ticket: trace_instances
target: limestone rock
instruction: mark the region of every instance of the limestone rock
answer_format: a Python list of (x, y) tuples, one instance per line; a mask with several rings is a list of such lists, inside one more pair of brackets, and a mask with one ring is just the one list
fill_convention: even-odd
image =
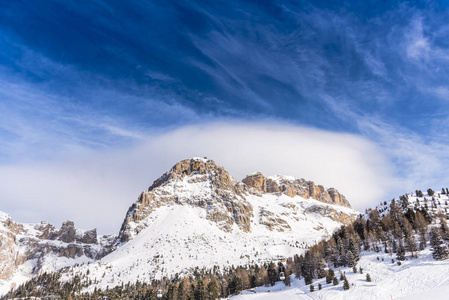
[[(47, 222), (42, 222), (38, 224), (22, 224), (15, 222), (6, 214), (0, 213), (0, 279), (9, 279), (18, 268), (22, 264), (30, 260), (37, 260), (36, 264), (32, 271), (35, 274), (39, 273), (42, 268), (54, 267), (52, 262), (50, 266), (46, 265), (46, 258), (52, 255), (74, 259), (78, 257), (85, 256), (91, 260), (97, 260), (109, 253), (116, 236), (112, 238), (108, 236), (102, 237), (100, 242), (97, 238), (97, 234), (96, 229), (85, 231), (77, 230), (72, 221), (65, 221), (59, 230)], [(53, 242), (58, 239), (57, 243)]]
[(65, 221), (62, 225), (62, 226), (59, 232), (59, 239), (64, 242), (67, 243), (71, 243), (75, 241), (76, 231), (74, 226), (74, 222), (70, 221)]
[(230, 231), (234, 223), (245, 232), (251, 231), (250, 220), (252, 213), (252, 207), (245, 199), (237, 182), (224, 168), (216, 165), (214, 161), (200, 158), (193, 158), (184, 160), (174, 165), (169, 172), (165, 173), (150, 186), (147, 191), (142, 192), (135, 203), (129, 208), (119, 234), (119, 242), (123, 243), (145, 228), (145, 224), (140, 223), (158, 207), (175, 205), (190, 205), (206, 209), (206, 219), (216, 222), (223, 230)]
[(298, 196), (305, 198), (311, 198), (326, 203), (339, 205), (347, 207), (351, 207), (351, 206), (347, 199), (334, 188), (330, 188), (326, 190), (323, 186), (317, 185), (312, 181), (308, 181), (292, 177), (278, 175), (266, 178), (260, 172), (249, 175), (242, 180), (243, 183), (252, 188), (252, 193), (258, 194), (259, 193), (273, 193), (277, 194), (281, 193), (291, 197)]
[[(247, 199), (248, 195), (261, 196), (265, 194), (286, 195), (290, 197), (300, 196), (306, 199), (311, 198), (326, 203), (350, 207), (349, 201), (334, 188), (326, 189), (320, 185), (316, 185), (312, 181), (279, 175), (267, 178), (260, 173), (256, 173), (249, 175), (240, 182), (236, 181), (223, 167), (216, 165), (214, 161), (201, 158), (194, 158), (180, 161), (158, 179), (145, 191), (140, 194), (136, 202), (131, 205), (122, 224), (116, 244), (127, 242), (135, 235), (145, 229), (148, 225), (145, 220), (156, 209), (162, 206), (189, 205), (206, 209), (206, 219), (213, 221), (223, 230), (230, 232), (235, 224), (244, 232), (251, 232), (251, 221), (254, 216), (253, 207)], [(280, 216), (275, 216), (268, 211), (262, 211), (261, 222), (272, 230), (289, 230), (289, 224)]]
[(79, 242), (87, 244), (97, 244), (98, 242), (97, 237), (97, 233), (96, 229), (86, 231), (83, 235), (82, 238), (76, 240)]

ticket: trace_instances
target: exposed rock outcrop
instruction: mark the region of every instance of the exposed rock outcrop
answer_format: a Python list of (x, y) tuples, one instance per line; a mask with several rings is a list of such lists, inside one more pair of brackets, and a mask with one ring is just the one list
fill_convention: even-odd
[(246, 232), (250, 231), (250, 219), (252, 215), (252, 206), (243, 198), (242, 189), (223, 167), (217, 166), (214, 161), (200, 158), (184, 160), (174, 165), (170, 171), (165, 173), (151, 185), (147, 191), (142, 192), (137, 201), (130, 208), (122, 225), (119, 235), (119, 242), (126, 242), (133, 236), (145, 228), (145, 223), (139, 225), (139, 221), (143, 220), (157, 208), (161, 206), (180, 205), (191, 205), (206, 209), (206, 218), (219, 224), (222, 229), (229, 231), (235, 223), (241, 230)]
[(334, 188), (325, 189), (322, 185), (317, 185), (312, 181), (308, 181), (291, 177), (278, 175), (271, 177), (265, 177), (260, 173), (255, 173), (248, 176), (241, 181), (258, 192), (265, 193), (281, 193), (293, 197), (298, 195), (304, 198), (312, 198), (319, 201), (332, 204), (335, 204), (347, 207), (351, 207), (349, 201)]
[[(59, 230), (47, 222), (42, 222), (38, 224), (21, 224), (13, 221), (9, 215), (2, 214), (0, 221), (0, 279), (8, 279), (20, 265), (29, 260), (36, 259), (37, 263), (33, 269), (33, 273), (39, 273), (41, 269), (49, 267), (45, 264), (46, 259), (52, 256), (56, 259), (58, 257), (75, 258), (84, 256), (88, 259), (95, 260), (99, 259), (110, 252), (115, 236), (104, 236), (98, 241), (96, 229), (85, 231), (76, 229), (72, 221), (65, 221)], [(53, 265), (49, 266), (53, 269)]]
[[(142, 192), (138, 199), (129, 209), (122, 225), (117, 243), (125, 243), (148, 226), (144, 221), (155, 209), (162, 206), (183, 205), (190, 205), (206, 209), (206, 219), (216, 222), (221, 229), (230, 231), (234, 224), (244, 232), (251, 232), (251, 218), (254, 217), (253, 207), (247, 199), (248, 195), (262, 196), (264, 194), (286, 195), (290, 197), (300, 196), (307, 199), (311, 198), (326, 203), (339, 205), (347, 207), (351, 207), (346, 198), (333, 188), (327, 189), (313, 182), (286, 176), (265, 177), (260, 173), (255, 173), (246, 177), (242, 182), (237, 182), (223, 167), (216, 165), (214, 161), (201, 158), (185, 159), (176, 164), (152, 184), (147, 191)], [(265, 224), (271, 230), (289, 230), (289, 225), (281, 217), (272, 215), (269, 211), (265, 211), (261, 217), (261, 223)]]

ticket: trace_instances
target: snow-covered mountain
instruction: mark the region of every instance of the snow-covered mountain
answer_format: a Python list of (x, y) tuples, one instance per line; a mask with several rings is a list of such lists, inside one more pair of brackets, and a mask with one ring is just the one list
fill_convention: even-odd
[(102, 289), (131, 281), (149, 281), (155, 278), (170, 277), (180, 273), (187, 273), (195, 267), (212, 268), (216, 266), (246, 265), (276, 259), (280, 259), (304, 252), (309, 246), (329, 235), (343, 224), (348, 224), (361, 213), (350, 208), (349, 202), (335, 189), (326, 189), (310, 181), (279, 175), (267, 178), (258, 173), (247, 176), (242, 182), (238, 182), (223, 168), (215, 164), (214, 161), (201, 158), (194, 158), (179, 162), (169, 171), (156, 180), (148, 190), (142, 193), (128, 211), (118, 236), (114, 251), (96, 263), (77, 267), (73, 270), (74, 274), (90, 274), (89, 279), (98, 284), (91, 285), (90, 289), (97, 287)]
[[(56, 269), (78, 263), (87, 262), (63, 272), (61, 280), (70, 280), (75, 275), (90, 283), (88, 289), (112, 287), (129, 282), (145, 282), (182, 273), (188, 273), (195, 267), (208, 268), (250, 264), (279, 259), (303, 252), (311, 245), (328, 236), (336, 229), (353, 221), (360, 213), (352, 209), (347, 199), (335, 189), (327, 189), (310, 181), (279, 175), (268, 177), (255, 173), (238, 182), (222, 167), (205, 158), (194, 158), (181, 161), (152, 184), (129, 209), (116, 239), (111, 243), (111, 236), (101, 239), (89, 238), (91, 231), (84, 232), (74, 229), (73, 224), (66, 222), (59, 231), (47, 223), (6, 226), (6, 218), (2, 219), (3, 226), (2, 243), (10, 236), (11, 253), (29, 253), (20, 261), (7, 268), (17, 270), (29, 265), (27, 271), (14, 271), (4, 278), (18, 282), (18, 277), (11, 277), (12, 273), (28, 277), (33, 267), (38, 266), (42, 270)], [(10, 228), (22, 227), (17, 233)], [(112, 252), (104, 256), (110, 250), (108, 245), (112, 245)]]
[(79, 263), (84, 263), (96, 261), (105, 255), (110, 252), (111, 246), (116, 237), (115, 235), (97, 236), (96, 229), (88, 230), (75, 229), (73, 221), (65, 221), (59, 230), (47, 222), (32, 224), (25, 224), (16, 222), (6, 213), (0, 211), (0, 294), (4, 294), (16, 284), (24, 282), (36, 274), (44, 272), (51, 272), (66, 266), (70, 266)]

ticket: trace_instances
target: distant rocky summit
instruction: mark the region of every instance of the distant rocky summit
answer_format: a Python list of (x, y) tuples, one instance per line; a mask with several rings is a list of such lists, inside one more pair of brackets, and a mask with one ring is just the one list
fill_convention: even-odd
[[(15, 275), (20, 277), (25, 273), (29, 275), (37, 274), (41, 272), (50, 272), (64, 266), (82, 262), (95, 261), (109, 253), (115, 237), (114, 235), (102, 236), (98, 237), (95, 229), (84, 231), (86, 230), (75, 229), (73, 221), (65, 221), (59, 230), (55, 227), (47, 222), (43, 222), (36, 224), (23, 224), (13, 221), (11, 217), (6, 213), (0, 212), (0, 279), (7, 280), (12, 280)], [(21, 274), (16, 274), (19, 267), (23, 269)], [(0, 292), (2, 287), (0, 284)]]

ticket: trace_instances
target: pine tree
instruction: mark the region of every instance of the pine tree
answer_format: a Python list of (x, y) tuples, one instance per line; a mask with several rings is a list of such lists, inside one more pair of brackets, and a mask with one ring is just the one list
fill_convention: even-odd
[[(243, 289), (243, 286), (241, 278), (237, 276), (234, 276), (229, 284), (229, 290), (231, 294), (236, 294), (240, 293)], [(199, 293), (202, 291), (203, 287), (203, 285), (201, 284), (200, 288), (199, 286), (198, 289)], [(200, 280), (200, 283), (202, 283), (202, 282)], [(196, 296), (195, 299), (197, 299)], [(197, 294), (196, 292), (195, 295)], [(199, 283), (198, 285), (200, 285)]]
[(441, 249), (440, 250), (440, 258), (441, 260), (446, 259), (449, 257), (449, 250), (447, 245), (445, 244), (440, 245)]
[(440, 238), (440, 233), (438, 228), (434, 227), (433, 226), (430, 230), (430, 244), (432, 248), (434, 248), (439, 245), (441, 237)]
[(424, 250), (426, 246), (427, 241), (425, 235), (425, 233), (421, 233), (420, 231), (419, 238), (419, 250)]
[(304, 275), (305, 284), (307, 285), (312, 283), (312, 276), (308, 273)]
[(333, 278), (329, 273), (328, 273), (326, 277), (326, 283), (329, 284), (332, 282)]
[(339, 284), (338, 278), (336, 277), (334, 277), (333, 280), (333, 285), (335, 286)]
[(348, 290), (350, 287), (349, 283), (346, 277), (344, 279), (343, 289), (346, 290)]
[(338, 265), (341, 266), (346, 266), (347, 264), (347, 259), (344, 247), (341, 247), (339, 257)]
[(369, 282), (371, 282), (371, 277), (369, 273), (367, 273), (366, 277), (366, 281)]
[(411, 253), (412, 258), (413, 257), (417, 257), (416, 252), (418, 249), (417, 245), (416, 247), (416, 242), (414, 236), (412, 235), (410, 235), (405, 238), (405, 242), (406, 246)]
[(169, 300), (176, 300), (178, 297), (178, 290), (176, 285), (172, 284), (170, 284), (168, 288), (167, 294), (166, 298)]
[(212, 277), (211, 281), (208, 284), (206, 290), (207, 299), (217, 299), (220, 297), (219, 288), (218, 282), (216, 281), (215, 277)]
[(285, 284), (287, 286), (291, 286), (290, 272), (287, 268), (284, 273), (285, 273), (284, 285)]
[(440, 224), (441, 238), (444, 240), (448, 241), (449, 239), (449, 228), (447, 222), (445, 218), (445, 215), (443, 218), (443, 216), (441, 217), (440, 218)]
[(354, 258), (354, 263), (360, 260), (360, 256), (359, 249), (360, 239), (358, 235), (356, 237), (356, 241), (354, 241), (351, 237), (349, 240), (349, 245), (348, 247), (350, 251), (351, 251)]
[(278, 278), (278, 275), (276, 269), (276, 265), (272, 262), (271, 262), (268, 267), (268, 270), (267, 270), (269, 282), (272, 286), (275, 284)]
[(301, 254), (301, 256), (295, 255), (294, 258), (294, 267), (295, 277), (298, 279), (300, 279), (302, 275), (302, 265), (304, 258)]
[(310, 284), (310, 292), (314, 292), (314, 285), (312, 284)]
[(398, 249), (397, 254), (397, 259), (401, 261), (405, 260), (405, 249), (403, 244), (401, 240), (400, 240)]
[(445, 259), (449, 256), (449, 252), (447, 246), (441, 240), (440, 232), (438, 228), (434, 227), (432, 227), (430, 233), (430, 242), (432, 249), (432, 255), (434, 259), (439, 260)]
[(268, 275), (264, 267), (262, 266), (261, 266), (258, 271), (256, 277), (256, 282), (257, 286), (267, 285), (269, 282)]
[(329, 284), (330, 284), (335, 276), (335, 275), (334, 271), (330, 268), (329, 269), (326, 276), (326, 283)]
[(355, 265), (355, 261), (354, 256), (352, 252), (353, 251), (348, 250), (347, 255), (347, 259), (348, 265), (349, 267), (353, 267)]
[(392, 249), (393, 253), (396, 253), (397, 251), (397, 244), (396, 240), (393, 240), (392, 243)]
[(243, 289), (248, 289), (250, 286), (250, 279), (249, 277), (246, 269), (242, 267), (239, 267), (237, 270), (237, 276), (241, 278), (242, 282)]

